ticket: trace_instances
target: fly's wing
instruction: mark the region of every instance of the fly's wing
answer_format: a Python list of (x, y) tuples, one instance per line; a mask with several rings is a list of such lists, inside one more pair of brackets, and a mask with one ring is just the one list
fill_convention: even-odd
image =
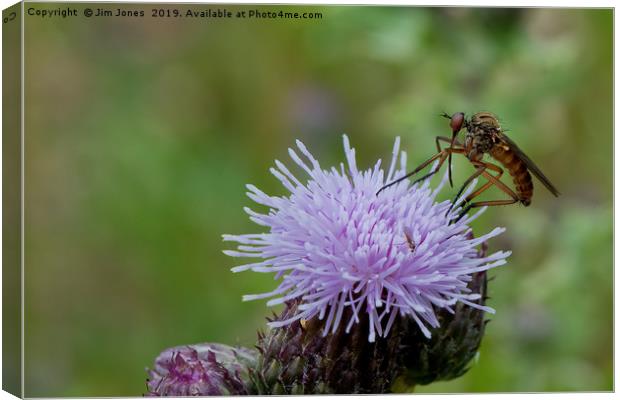
[(560, 193), (553, 185), (549, 180), (534, 163), (510, 138), (503, 133), (502, 132), (500, 137), (502, 141), (506, 143), (515, 154), (525, 163), (527, 167), (540, 181), (554, 196), (558, 197)]

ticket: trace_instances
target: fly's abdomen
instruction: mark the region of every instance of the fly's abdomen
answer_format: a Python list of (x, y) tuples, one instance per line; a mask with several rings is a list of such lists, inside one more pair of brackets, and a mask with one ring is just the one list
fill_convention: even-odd
[(521, 203), (526, 206), (530, 205), (533, 194), (533, 184), (531, 176), (527, 168), (526, 164), (509, 149), (498, 146), (490, 153), (493, 157), (502, 164), (512, 177), (516, 193), (518, 196)]

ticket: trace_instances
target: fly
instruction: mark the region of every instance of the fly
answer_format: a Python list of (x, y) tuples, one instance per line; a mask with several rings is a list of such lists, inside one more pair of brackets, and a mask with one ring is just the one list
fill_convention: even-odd
[[(469, 121), (461, 111), (450, 116), (444, 112), (443, 116), (449, 119), (452, 132), (452, 138), (441, 136), (435, 138), (438, 153), (423, 163), (411, 172), (381, 188), (377, 194), (388, 187), (414, 175), (436, 160), (439, 160), (437, 167), (427, 174), (416, 180), (414, 184), (436, 174), (447, 158), (451, 164), (451, 154), (463, 154), (477, 170), (465, 181), (455, 198), (455, 201), (472, 181), (481, 175), (487, 179), (486, 183), (478, 189), (466, 197), (465, 201), (467, 205), (456, 220), (458, 220), (471, 209), (477, 207), (506, 205), (519, 202), (525, 206), (530, 206), (533, 193), (532, 173), (555, 197), (559, 196), (559, 192), (550, 181), (534, 163), (503, 131), (496, 116), (488, 112), (481, 112), (474, 114)], [(470, 202), (494, 185), (508, 195), (511, 199)], [(509, 172), (513, 180), (514, 190), (499, 180), (505, 171), (498, 165), (488, 162), (482, 161), (484, 154), (489, 155)], [(464, 127), (467, 132), (463, 144), (458, 140), (457, 135)], [(441, 149), (440, 142), (450, 143), (448, 147)], [(451, 174), (449, 170), (450, 185), (452, 183)]]

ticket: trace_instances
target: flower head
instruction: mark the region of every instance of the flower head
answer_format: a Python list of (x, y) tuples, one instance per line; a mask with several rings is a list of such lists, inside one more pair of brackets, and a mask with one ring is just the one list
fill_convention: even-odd
[(485, 210), (456, 221), (460, 209), (459, 204), (473, 189), (475, 181), (465, 192), (452, 209), (449, 200), (439, 203), (434, 200), (445, 182), (447, 174), (435, 190), (430, 189), (428, 180), (410, 187), (408, 180), (392, 186), (377, 195), (377, 191), (386, 184), (405, 174), (406, 154), (400, 152), (400, 169), (396, 166), (399, 156), (399, 139), (395, 143), (390, 166), (386, 175), (379, 160), (372, 168), (362, 171), (357, 168), (354, 150), (344, 135), (344, 146), (347, 164), (325, 171), (301, 142), (296, 142), (304, 161), (295, 150), (289, 149), (290, 158), (308, 175), (306, 183), (299, 179), (282, 163), (276, 160), (271, 172), (290, 193), (286, 196), (269, 196), (254, 186), (247, 185), (249, 197), (257, 203), (269, 207), (268, 213), (264, 214), (245, 208), (251, 220), (269, 230), (264, 234), (224, 235), (224, 240), (239, 242), (238, 249), (224, 251), (228, 256), (258, 258), (263, 260), (233, 268), (234, 272), (249, 270), (265, 273), (275, 273), (281, 280), (276, 289), (268, 293), (244, 296), (244, 300), (273, 297), (267, 304), (271, 306), (290, 300), (300, 301), (296, 314), (289, 318), (270, 322), (270, 327), (281, 327), (298, 320), (316, 317), (324, 321), (323, 334), (336, 331), (340, 324), (346, 324), (346, 332), (363, 317), (369, 320), (369, 341), (374, 342), (376, 335), (386, 337), (397, 315), (412, 317), (426, 337), (431, 337), (429, 327), (435, 328), (439, 326), (436, 310), (452, 312), (457, 302), (491, 312), (491, 308), (474, 303), (481, 296), (467, 288), (473, 274), (504, 264), (509, 252), (497, 252), (489, 256), (479, 257), (477, 247), (486, 240), (503, 232), (504, 228), (497, 228), (479, 238), (473, 238), (468, 224)]

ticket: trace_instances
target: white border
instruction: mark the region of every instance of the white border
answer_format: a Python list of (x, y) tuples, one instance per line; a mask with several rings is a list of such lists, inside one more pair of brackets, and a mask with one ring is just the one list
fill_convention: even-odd
[[(449, 2), (393, 0), (379, 3), (371, 0), (341, 0), (337, 1), (321, 0), (272, 0), (267, 2), (255, 0), (236, 1), (214, 0), (207, 2), (170, 0), (168, 1), (119, 1), (119, 3), (194, 3), (203, 4), (207, 3), (220, 4), (310, 4), (323, 5), (328, 4), (371, 5), (375, 4), (384, 5), (452, 6), (483, 7), (555, 7), (578, 8), (593, 8), (598, 7), (615, 8), (614, 2), (602, 0), (578, 1), (539, 1), (533, 0), (505, 2), (500, 3), (492, 0), (481, 1), (451, 0)], [(581, 399), (585, 397), (592, 399), (599, 399), (616, 397), (616, 393), (560, 393), (556, 394), (472, 394), (458, 395), (458, 399), (478, 399), (482, 396), (486, 399), (517, 399), (527, 396), (528, 399)], [(24, 85), (22, 80), (22, 105), (21, 120), (22, 128), (21, 143), (22, 147), (21, 162), (21, 184), (22, 206), (21, 223), (24, 227), (23, 199), (24, 193)], [(615, 132), (618, 110), (618, 104), (615, 100), (618, 92), (618, 85), (615, 77), (617, 73), (616, 52), (618, 40), (618, 32), (615, 28), (615, 10), (614, 13), (614, 132)], [(615, 343), (617, 342), (619, 333), (615, 325), (615, 312), (618, 308), (618, 300), (614, 292), (614, 389), (620, 375), (618, 371)], [(24, 335), (24, 269), (22, 265), (22, 302), (21, 306), (22, 318), (22, 393), (24, 393)], [(620, 176), (618, 163), (614, 162), (614, 210), (618, 209), (619, 202), (617, 178)], [(426, 398), (431, 397), (435, 399), (453, 399), (455, 395), (426, 395), (416, 394), (416, 397), (421, 396)], [(18, 2), (9, 0), (0, 0), (2, 10)], [(615, 233), (616, 214), (614, 211), (614, 266), (615, 264), (615, 250), (618, 244), (618, 239)], [(410, 395), (385, 395), (391, 399), (411, 399)], [(21, 251), (22, 263), (24, 259), (24, 233), (22, 228), (21, 237)], [(15, 398), (5, 392), (0, 392), (0, 400), (9, 399)], [(93, 3), (105, 3), (98, 1), (70, 1), (58, 1), (58, 2)], [(618, 142), (614, 137), (614, 155), (618, 153)], [(294, 396), (286, 396), (291, 399), (308, 399), (308, 397)], [(24, 38), (24, 22), (22, 14), (22, 46)], [(341, 398), (360, 398), (363, 396), (337, 396)], [(618, 277), (614, 272), (614, 288), (616, 287)], [(0, 30), (0, 66), (1, 64), (1, 28)], [(24, 52), (22, 47), (22, 69), (24, 60)], [(2, 159), (0, 142), (0, 172)], [(327, 396), (313, 396), (312, 398), (322, 398)], [(247, 396), (243, 398), (257, 398), (253, 396)], [(1, 293), (1, 274), (0, 276), (0, 295)], [(0, 343), (0, 360), (1, 358), (1, 341)], [(3, 86), (0, 81), (0, 91)], [(2, 105), (0, 95), (0, 110)], [(0, 173), (0, 186), (2, 181)], [(373, 396), (377, 398), (385, 396)], [(0, 241), (2, 234), (0, 230)], [(0, 318), (0, 329), (2, 323)], [(0, 214), (0, 224), (2, 219)]]

